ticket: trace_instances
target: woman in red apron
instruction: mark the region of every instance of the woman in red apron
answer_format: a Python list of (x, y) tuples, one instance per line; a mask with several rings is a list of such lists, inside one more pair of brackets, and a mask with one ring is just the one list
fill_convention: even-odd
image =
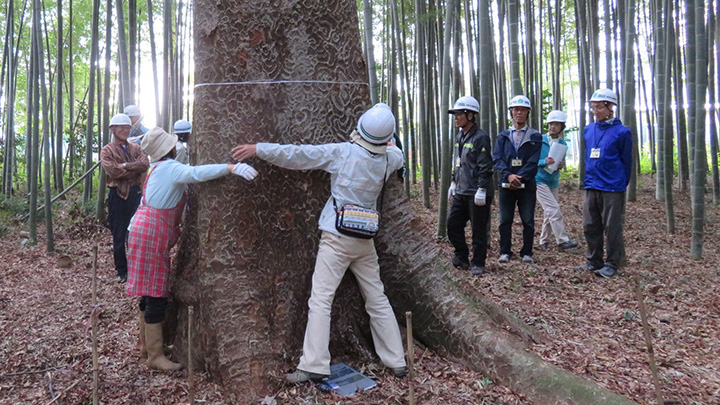
[(162, 322), (169, 303), (169, 278), (171, 270), (170, 251), (180, 236), (180, 223), (185, 202), (185, 191), (188, 184), (212, 180), (232, 173), (240, 176), (247, 180), (253, 180), (258, 173), (248, 164), (212, 164), (197, 166), (185, 165), (175, 160), (175, 147), (178, 136), (169, 134), (158, 126), (149, 131), (142, 140), (141, 146), (144, 152), (149, 155), (151, 169), (144, 183), (142, 202), (131, 221), (129, 228), (128, 245), (128, 281), (126, 285), (126, 291), (128, 295), (140, 296), (140, 343), (142, 356), (147, 355), (147, 363), (150, 368), (168, 371), (181, 369), (181, 365), (166, 358), (163, 352)]

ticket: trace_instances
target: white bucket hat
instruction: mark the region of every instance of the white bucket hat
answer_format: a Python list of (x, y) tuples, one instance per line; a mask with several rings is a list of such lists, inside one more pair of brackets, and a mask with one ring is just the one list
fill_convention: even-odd
[(169, 134), (160, 127), (155, 127), (147, 132), (143, 138), (141, 144), (142, 149), (149, 157), (150, 163), (153, 163), (159, 160), (175, 148), (178, 139), (176, 135)]

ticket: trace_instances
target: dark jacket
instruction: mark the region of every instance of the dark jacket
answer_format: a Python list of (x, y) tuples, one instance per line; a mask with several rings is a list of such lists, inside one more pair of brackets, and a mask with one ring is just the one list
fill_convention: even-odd
[[(624, 192), (630, 180), (632, 165), (632, 137), (630, 129), (623, 125), (620, 119), (616, 118), (609, 122), (594, 122), (584, 128), (585, 146), (585, 174), (584, 183), (585, 189), (592, 189), (615, 192)], [(600, 148), (600, 158), (591, 158), (591, 152), (593, 148)]]
[[(495, 147), (493, 151), (493, 160), (495, 164), (495, 168), (499, 173), (499, 184), (507, 183), (509, 174), (515, 174), (522, 177), (522, 182), (526, 185), (526, 189), (533, 190), (536, 188), (535, 177), (537, 173), (542, 144), (542, 135), (536, 130), (528, 126), (526, 132), (524, 139), (517, 151), (513, 143), (511, 128), (500, 133), (497, 139)], [(520, 166), (512, 166), (513, 160), (520, 160)]]
[(488, 188), (492, 186), (493, 165), (491, 151), (491, 142), (487, 133), (474, 124), (469, 131), (464, 135), (461, 129), (455, 137), (455, 142), (453, 146), (453, 171), (452, 180), (456, 182), (456, 194), (461, 195), (474, 195), (478, 188)]

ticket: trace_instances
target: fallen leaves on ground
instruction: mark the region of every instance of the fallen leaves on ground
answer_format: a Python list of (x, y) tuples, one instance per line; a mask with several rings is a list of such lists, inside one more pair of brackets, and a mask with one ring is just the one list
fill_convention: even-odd
[[(466, 273), (465, 283), (541, 331), (548, 339), (529, 348), (548, 361), (640, 403), (654, 403), (655, 397), (635, 290), (635, 277), (641, 282), (664, 399), (685, 404), (720, 403), (720, 361), (717, 356), (720, 333), (720, 256), (717, 232), (720, 217), (717, 207), (707, 203), (703, 261), (689, 260), (691, 215), (688, 195), (675, 193), (676, 234), (666, 234), (664, 202), (655, 200), (652, 187), (641, 186), (637, 201), (628, 203), (625, 236), (628, 261), (616, 278), (604, 279), (572, 268), (584, 263), (581, 211), (583, 192), (563, 184), (560, 195), (568, 234), (582, 245), (572, 251), (535, 251), (535, 265), (524, 265), (515, 259), (505, 265), (498, 264), (497, 201), (493, 209), (493, 221), (488, 259), (489, 274), (477, 279)], [(109, 231), (94, 221), (71, 219), (59, 212), (56, 222), (56, 254), (46, 254), (42, 238), (36, 247), (29, 246), (21, 228), (0, 239), (0, 359), (0, 403), (48, 403), (58, 396), (57, 404), (91, 403), (93, 394), (92, 351), (92, 313), (98, 321), (99, 399), (105, 404), (188, 404), (187, 369), (167, 374), (148, 370), (136, 352), (136, 299), (125, 295), (122, 285), (115, 282)], [(526, 399), (465, 366), (441, 357), (417, 342), (415, 350), (416, 378), (397, 379), (376, 364), (349, 364), (377, 381), (378, 387), (349, 398), (321, 392), (311, 385), (285, 386), (274, 395), (257, 399), (256, 403), (346, 404), (406, 404), (411, 380), (418, 404), (527, 403)], [(215, 404), (231, 403), (205, 373), (196, 374), (195, 397), (198, 403)], [(426, 227), (437, 230), (436, 207), (424, 208), (420, 197), (412, 201)], [(97, 307), (92, 306), (92, 245), (99, 242)], [(521, 225), (515, 218), (513, 244), (520, 246)], [(73, 260), (69, 268), (60, 268), (56, 260), (65, 254)], [(536, 212), (536, 239), (543, 219), (540, 207)], [(450, 258), (452, 250), (448, 242), (438, 242)], [(437, 203), (436, 192), (430, 200)]]

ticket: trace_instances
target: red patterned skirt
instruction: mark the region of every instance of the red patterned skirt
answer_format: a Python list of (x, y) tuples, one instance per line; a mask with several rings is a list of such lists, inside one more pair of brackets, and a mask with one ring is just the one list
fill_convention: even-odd
[(126, 287), (127, 295), (158, 297), (169, 297), (169, 278), (171, 270), (171, 262), (170, 251), (180, 236), (180, 220), (184, 206), (184, 197), (176, 207), (168, 209), (158, 209), (142, 204), (137, 210), (131, 223), (128, 238), (128, 277)]

